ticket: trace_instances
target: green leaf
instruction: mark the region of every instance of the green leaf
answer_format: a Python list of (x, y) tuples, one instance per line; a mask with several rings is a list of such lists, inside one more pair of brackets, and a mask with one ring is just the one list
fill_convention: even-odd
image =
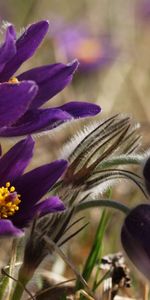
[[(95, 266), (97, 259), (101, 258), (100, 257), (102, 242), (106, 228), (107, 225), (110, 218), (110, 214), (106, 213), (106, 211), (104, 210), (101, 217), (98, 227), (96, 232), (94, 241), (88, 257), (84, 266), (82, 274), (83, 278), (87, 281), (89, 280), (92, 272)], [(83, 287), (80, 281), (78, 280), (77, 279), (76, 286), (76, 290), (80, 289)]]

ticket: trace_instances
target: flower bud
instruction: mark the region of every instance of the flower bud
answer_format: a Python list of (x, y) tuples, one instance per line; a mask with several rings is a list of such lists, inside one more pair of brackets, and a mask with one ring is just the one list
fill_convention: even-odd
[(144, 178), (145, 182), (145, 185), (148, 193), (150, 196), (150, 157), (149, 157), (146, 162), (144, 166), (143, 173)]
[(146, 276), (149, 281), (150, 279), (150, 205), (148, 204), (143, 204), (139, 205), (133, 209), (131, 211), (126, 218), (123, 225), (121, 232), (121, 238), (123, 247), (131, 261), (132, 261), (140, 272), (144, 274), (145, 278)]

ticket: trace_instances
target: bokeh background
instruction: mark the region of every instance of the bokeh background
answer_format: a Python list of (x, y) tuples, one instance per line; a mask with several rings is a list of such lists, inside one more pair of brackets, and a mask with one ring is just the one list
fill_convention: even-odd
[[(103, 111), (102, 116), (113, 114), (117, 112), (127, 113), (131, 113), (136, 120), (141, 122), (142, 128), (147, 140), (149, 140), (149, 131), (150, 109), (149, 101), (150, 95), (150, 0), (82, 0), (78, 1), (56, 0), (27, 0), (23, 1), (17, 0), (0, 0), (0, 15), (1, 21), (13, 22), (19, 32), (27, 25), (40, 19), (48, 19), (50, 23), (50, 29), (47, 38), (35, 56), (22, 66), (25, 71), (28, 67), (37, 66), (44, 64), (58, 62), (68, 62), (74, 58), (89, 60), (88, 55), (96, 56), (98, 51), (100, 51), (100, 55), (105, 58), (105, 62), (94, 68), (80, 72), (80, 69), (76, 74), (72, 86), (66, 88), (64, 92), (51, 101), (51, 105), (55, 106), (56, 101), (59, 103), (68, 100), (80, 100), (93, 101), (101, 105)], [(78, 38), (71, 48), (78, 48), (73, 50), (71, 55), (66, 54), (65, 44), (67, 40), (64, 37), (64, 45), (60, 41), (66, 28), (81, 32), (83, 28), (90, 39), (87, 44), (85, 43), (78, 45)], [(103, 45), (104, 36), (108, 41), (108, 45)], [(97, 43), (99, 48), (97, 49)]]
[[(65, 53), (61, 53), (58, 49), (52, 49), (52, 39), (58, 36), (58, 31), (62, 34), (64, 25), (69, 27), (78, 26), (79, 23), (83, 25), (89, 33), (98, 39), (104, 35), (111, 36), (112, 43), (117, 52), (112, 62), (101, 66), (95, 70), (84, 74), (82, 72), (82, 78), (79, 79), (79, 71), (77, 75), (78, 83), (75, 87), (75, 96), (80, 99), (89, 99), (98, 102), (102, 106), (104, 114), (108, 114), (118, 112), (131, 112), (136, 119), (145, 123), (150, 119), (149, 98), (150, 89), (149, 80), (150, 57), (149, 53), (150, 41), (150, 0), (91, 0), (70, 1), (64, 0), (41, 0), (27, 0), (23, 1), (15, 0), (0, 0), (0, 13), (1, 21), (13, 22), (19, 32), (28, 24), (36, 21), (40, 19), (48, 19), (50, 22), (50, 30), (47, 39), (34, 58), (27, 63), (31, 65), (39, 65), (42, 63), (52, 63), (59, 60), (63, 61), (67, 60)], [(88, 50), (85, 46), (85, 55)], [(101, 49), (102, 52), (108, 50), (106, 49)], [(29, 66), (24, 66), (25, 69)]]
[[(0, 0), (0, 15), (1, 25), (6, 22), (14, 23), (19, 33), (29, 24), (40, 19), (48, 19), (50, 23), (50, 29), (42, 45), (33, 58), (29, 60), (23, 65), (22, 70), (45, 64), (60, 62), (66, 63), (75, 58), (81, 59), (81, 65), (75, 75), (72, 84), (65, 89), (62, 93), (56, 96), (50, 104), (52, 106), (73, 100), (93, 101), (102, 107), (101, 119), (116, 113), (129, 113), (135, 120), (141, 124), (141, 133), (143, 136), (142, 150), (149, 148), (150, 132), (150, 24), (150, 0), (78, 0), (74, 1), (62, 0)], [(62, 146), (87, 120), (86, 120), (63, 126), (63, 128), (42, 137), (37, 137), (37, 143), (33, 165), (37, 165), (49, 161), (58, 157), (58, 153)], [(91, 239), (91, 233), (96, 227), (99, 216), (99, 212), (94, 210), (88, 216), (92, 220), (89, 229), (81, 237), (80, 246), (77, 238), (71, 245), (70, 252), (78, 263), (82, 264), (89, 250)], [(120, 184), (115, 194), (119, 198), (131, 201), (133, 204), (142, 201), (141, 194), (137, 196), (137, 193), (132, 185)], [(106, 239), (104, 253), (119, 250), (118, 246), (119, 242), (119, 235), (114, 234), (111, 240)], [(114, 232), (116, 232), (116, 215), (114, 214), (110, 225), (111, 231), (114, 225)], [(69, 38), (65, 38), (66, 31), (73, 31)], [(72, 47), (68, 54), (67, 43), (71, 43)], [(89, 65), (82, 69), (82, 59), (85, 64)], [(89, 64), (96, 60), (95, 66)], [(109, 231), (108, 235), (110, 239), (111, 234)], [(82, 37), (86, 40), (82, 42)], [(71, 38), (74, 42), (69, 42)], [(74, 30), (76, 33), (73, 38)], [(80, 41), (78, 46), (78, 37)], [(14, 139), (10, 142), (14, 143)]]

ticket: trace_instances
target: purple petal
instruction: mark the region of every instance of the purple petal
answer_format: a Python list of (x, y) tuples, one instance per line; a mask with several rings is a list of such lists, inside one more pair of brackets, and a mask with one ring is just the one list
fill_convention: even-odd
[(10, 125), (15, 122), (15, 120), (21, 117), (25, 112), (28, 108), (32, 100), (35, 96), (37, 92), (38, 88), (34, 82), (29, 81), (27, 82), (23, 82), (15, 84), (4, 83), (0, 84), (0, 126), (6, 126)]
[(32, 219), (37, 215), (39, 216), (37, 217), (41, 217), (47, 214), (56, 212), (61, 211), (62, 211), (66, 208), (65, 207), (63, 203), (59, 198), (60, 197), (52, 196), (48, 198), (32, 207), (32, 209), (28, 210), (28, 212), (22, 210), (20, 211), (15, 219), (15, 215), (14, 217), (14, 222), (19, 228), (23, 228), (27, 226)]
[(0, 131), (0, 136), (19, 136), (32, 133), (37, 132), (48, 129), (49, 130), (57, 126), (63, 122), (72, 119), (72, 118), (67, 112), (57, 109), (55, 109), (51, 108), (53, 109), (48, 109), (38, 110), (28, 111), (14, 126), (10, 127), (2, 128)]
[(22, 74), (17, 78), (20, 80), (31, 80), (35, 81), (38, 85), (39, 87), (39, 91), (37, 95), (32, 103), (30, 107), (31, 109), (36, 108), (37, 108), (50, 99), (58, 93), (65, 88), (65, 86), (69, 84), (69, 83), (72, 79), (74, 73), (78, 66), (78, 61), (76, 60), (66, 65), (59, 63), (40, 67), (32, 69)]
[(52, 196), (39, 203), (35, 205), (35, 208), (38, 213), (39, 211), (40, 216), (44, 216), (44, 215), (49, 213), (61, 211), (65, 209), (65, 207), (63, 203), (60, 199), (61, 198), (54, 196)]
[(148, 193), (150, 196), (150, 157), (148, 157), (145, 163), (143, 170), (143, 176), (145, 181), (145, 185)]
[(73, 117), (75, 118), (79, 118), (84, 117), (97, 115), (101, 110), (101, 108), (97, 105), (93, 103), (86, 102), (82, 102), (78, 101), (80, 102), (70, 102), (63, 105), (58, 108), (65, 111)]
[(48, 21), (40, 21), (28, 27), (25, 31), (16, 42), (17, 53), (14, 56), (6, 65), (2, 72), (0, 76), (0, 81), (6, 81), (10, 79), (10, 78), (17, 70), (22, 64), (25, 61), (32, 56), (37, 48), (40, 44), (44, 37), (47, 31), (49, 26)]
[(13, 236), (11, 237), (17, 236), (15, 237), (20, 237), (25, 234), (24, 233), (24, 232), (18, 228), (14, 226), (12, 222), (9, 220), (1, 219), (0, 222), (0, 237), (6, 237), (11, 236), (9, 237)]
[(53, 185), (60, 177), (64, 172), (67, 166), (67, 161), (63, 160), (57, 160), (49, 164), (44, 165), (33, 170), (25, 174), (21, 177), (15, 182), (15, 186), (18, 193), (21, 194), (21, 198), (22, 200), (20, 204), (20, 210), (15, 215), (15, 220), (17, 220), (17, 216), (18, 214), (18, 218), (20, 213), (24, 214), (28, 214), (33, 207), (49, 190)]
[(6, 63), (14, 56), (16, 52), (15, 39), (15, 34), (14, 27), (11, 25), (10, 24), (7, 28), (5, 41), (0, 47), (0, 72), (2, 71)]
[(1, 186), (6, 184), (7, 181), (11, 181), (10, 182), (15, 184), (15, 179), (21, 175), (29, 163), (30, 159), (32, 158), (33, 152), (34, 143), (33, 138), (29, 137), (19, 142), (12, 147), (0, 160), (0, 178)]
[(149, 236), (150, 234), (150, 205), (144, 204), (142, 204), (133, 209), (126, 218), (124, 224), (122, 228), (121, 236), (122, 244), (127, 254), (131, 260), (140, 271), (150, 280), (150, 240)]

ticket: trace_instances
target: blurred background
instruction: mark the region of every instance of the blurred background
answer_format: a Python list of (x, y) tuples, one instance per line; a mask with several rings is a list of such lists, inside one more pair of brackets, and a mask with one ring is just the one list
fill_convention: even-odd
[[(141, 123), (141, 132), (143, 136), (143, 144), (142, 148), (145, 149), (149, 146), (150, 134), (150, 21), (150, 0), (78, 0), (74, 1), (62, 0), (26, 0), (22, 1), (18, 0), (0, 0), (0, 17), (1, 23), (6, 22), (14, 23), (19, 34), (28, 24), (41, 19), (48, 19), (50, 23), (50, 29), (42, 45), (34, 57), (26, 62), (20, 71), (37, 66), (58, 62), (66, 63), (71, 61), (75, 58), (79, 59), (80, 64), (79, 68), (74, 77), (72, 85), (68, 86), (65, 90), (54, 98), (50, 105), (55, 106), (66, 101), (78, 100), (85, 101), (93, 101), (102, 107), (101, 119), (117, 113), (129, 113), (137, 121)], [(57, 158), (60, 147), (88, 120), (84, 120), (65, 126), (54, 134), (50, 134), (37, 139), (37, 143), (34, 164), (40, 164)], [(91, 239), (88, 231), (82, 235), (85, 241), (81, 257), (76, 254), (81, 252), (81, 250), (77, 241), (73, 242), (71, 246), (71, 255), (76, 256), (76, 260), (81, 263), (88, 252)], [(117, 189), (117, 198), (122, 197), (122, 199), (132, 199), (133, 203), (137, 201), (137, 195), (133, 185), (127, 187), (124, 183)], [(119, 236), (115, 236), (110, 244), (106, 239), (105, 246), (108, 252), (116, 250), (119, 240)], [(94, 211), (89, 213), (92, 220), (90, 227), (90, 231), (95, 228), (100, 212)], [(115, 222), (116, 214), (112, 219), (110, 228)]]
[[(74, 94), (69, 96), (85, 100), (94, 101), (100, 104), (103, 110), (103, 114), (110, 114), (118, 112), (129, 112), (146, 127), (150, 117), (150, 108), (149, 104), (150, 88), (150, 56), (149, 52), (150, 44), (150, 0), (91, 0), (70, 1), (64, 0), (26, 0), (22, 1), (18, 0), (0, 0), (0, 15), (1, 21), (6, 21), (14, 23), (19, 33), (27, 25), (40, 19), (48, 19), (50, 23), (50, 29), (47, 38), (37, 53), (28, 63), (31, 66), (56, 62), (68, 62), (77, 57), (81, 63), (78, 71), (73, 82), (73, 88)], [(29, 68), (25, 64), (24, 69)]]
[[(149, 100), (150, 92), (150, 57), (149, 53), (150, 43), (150, 0), (91, 0), (70, 1), (64, 0), (27, 0), (23, 1), (17, 0), (0, 0), (0, 15), (1, 21), (6, 21), (14, 23), (19, 33), (27, 25), (40, 19), (48, 19), (50, 23), (50, 29), (47, 38), (37, 53), (28, 63), (31, 66), (56, 62), (68, 62), (77, 57), (80, 62), (80, 67), (73, 82), (72, 95), (70, 90), (70, 97), (76, 99), (94, 101), (100, 104), (103, 110), (103, 114), (107, 115), (118, 112), (130, 112), (137, 120), (142, 122), (145, 130), (149, 131), (149, 125), (147, 124), (150, 118)], [(23, 68), (26, 69), (30, 66), (24, 65)], [(66, 88), (66, 95), (68, 90)]]
[(50, 28), (47, 37), (35, 56), (22, 66), (24, 70), (34, 66), (57, 62), (69, 62), (75, 58), (79, 58), (80, 66), (70, 87), (66, 88), (64, 92), (51, 101), (51, 105), (55, 106), (56, 101), (60, 103), (71, 100), (80, 100), (93, 101), (99, 104), (102, 108), (102, 117), (120, 112), (125, 113), (131, 113), (136, 120), (141, 122), (143, 133), (146, 133), (145, 142), (149, 141), (150, 99), (150, 36), (150, 0), (91, 0), (70, 1), (64, 0), (26, 0), (22, 1), (18, 0), (0, 0), (0, 14), (1, 22), (6, 21), (14, 23), (18, 32), (22, 31), (25, 26), (40, 19), (48, 19), (50, 23)]

